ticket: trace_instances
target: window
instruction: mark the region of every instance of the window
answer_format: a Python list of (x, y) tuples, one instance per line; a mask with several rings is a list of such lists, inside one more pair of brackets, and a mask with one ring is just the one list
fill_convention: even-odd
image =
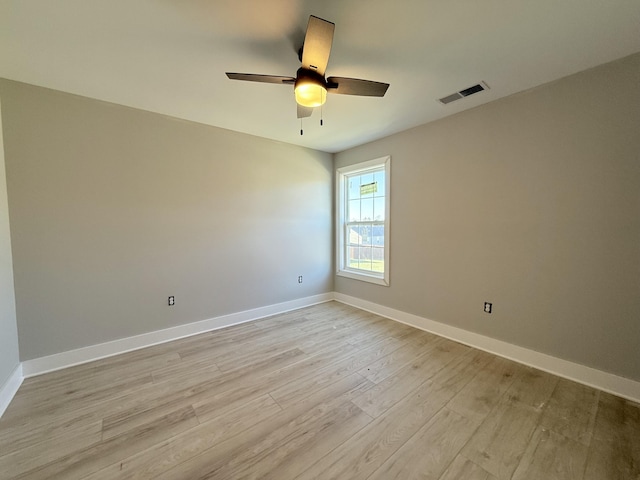
[(336, 187), (337, 193), (337, 228), (337, 275), (389, 286), (389, 250), (390, 156), (340, 168), (337, 171)]

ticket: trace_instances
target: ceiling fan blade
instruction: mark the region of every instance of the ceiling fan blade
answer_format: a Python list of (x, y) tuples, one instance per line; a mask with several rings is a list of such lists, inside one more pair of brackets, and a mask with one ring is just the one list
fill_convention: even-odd
[(278, 76), (255, 74), (235, 73), (226, 72), (226, 74), (229, 79), (236, 80), (250, 81), (263, 83), (284, 84), (295, 84), (295, 78), (293, 77)]
[(311, 116), (313, 112), (313, 108), (311, 107), (307, 107), (297, 104), (297, 118), (306, 118)]
[(314, 16), (310, 16), (304, 41), (302, 53), (302, 67), (309, 70), (315, 71), (324, 76), (332, 46), (335, 24)]
[(327, 91), (331, 93), (351, 95), (366, 96), (383, 97), (388, 89), (389, 84), (385, 83), (371, 81), (351, 78), (339, 77), (329, 77), (327, 80)]

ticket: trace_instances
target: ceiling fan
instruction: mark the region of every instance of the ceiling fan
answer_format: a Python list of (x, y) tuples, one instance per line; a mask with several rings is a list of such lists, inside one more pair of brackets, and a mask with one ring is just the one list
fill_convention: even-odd
[(229, 79), (267, 83), (293, 85), (297, 104), (297, 118), (303, 118), (311, 116), (314, 107), (324, 105), (327, 93), (363, 96), (383, 97), (390, 84), (359, 79), (342, 77), (331, 77), (325, 78), (325, 72), (328, 62), (334, 34), (335, 24), (326, 20), (314, 16), (310, 16), (303, 45), (299, 52), (299, 58), (302, 64), (295, 77), (226, 72)]

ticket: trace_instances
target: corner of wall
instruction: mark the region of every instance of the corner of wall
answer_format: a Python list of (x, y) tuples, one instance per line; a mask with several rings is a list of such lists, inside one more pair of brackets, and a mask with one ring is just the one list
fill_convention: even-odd
[(14, 370), (2, 387), (0, 387), (0, 418), (1, 418), (16, 394), (24, 379), (21, 362)]
[(0, 417), (15, 394), (22, 381), (22, 371), (19, 359), (19, 353), (15, 296), (13, 264), (9, 218), (9, 211), (5, 165), (1, 98), (0, 101), (0, 385)]

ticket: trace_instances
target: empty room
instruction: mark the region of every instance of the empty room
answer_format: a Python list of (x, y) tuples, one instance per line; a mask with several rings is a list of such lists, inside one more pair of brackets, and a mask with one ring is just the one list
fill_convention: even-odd
[(640, 480), (640, 3), (636, 0), (511, 2), (243, 0), (153, 1), (3, 0), (0, 9), (0, 479), (545, 480)]

